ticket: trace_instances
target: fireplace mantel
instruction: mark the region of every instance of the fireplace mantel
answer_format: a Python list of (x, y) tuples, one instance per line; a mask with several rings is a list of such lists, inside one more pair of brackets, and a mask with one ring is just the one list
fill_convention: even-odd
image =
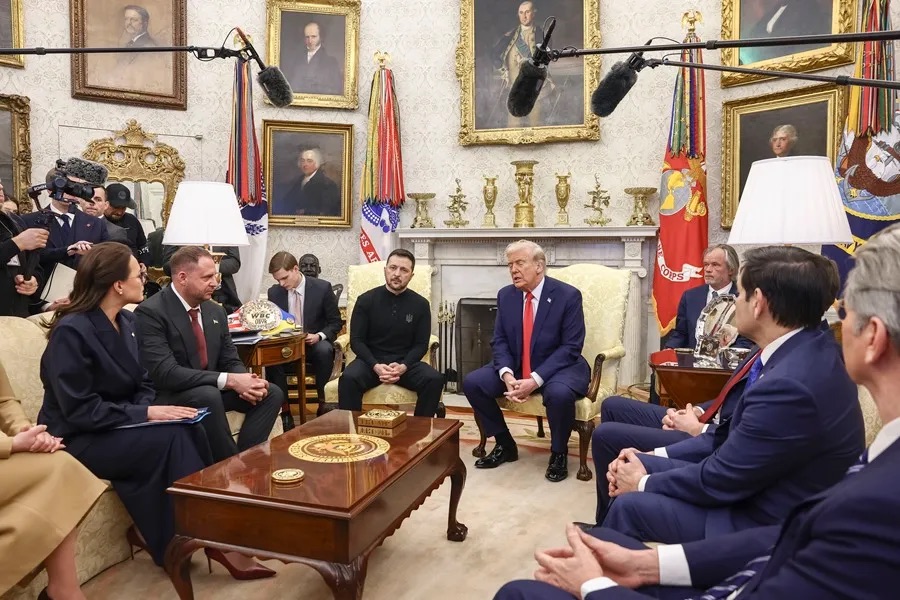
[(417, 260), (431, 264), (434, 270), (433, 301), (454, 303), (461, 298), (494, 298), (500, 287), (510, 283), (504, 252), (508, 243), (525, 238), (540, 244), (547, 255), (548, 269), (582, 263), (593, 263), (631, 270), (632, 276), (624, 338), (626, 353), (620, 367), (619, 384), (625, 385), (644, 380), (646, 371), (649, 282), (657, 227), (635, 226), (595, 227), (428, 229), (405, 228), (397, 231), (402, 246), (412, 251)]

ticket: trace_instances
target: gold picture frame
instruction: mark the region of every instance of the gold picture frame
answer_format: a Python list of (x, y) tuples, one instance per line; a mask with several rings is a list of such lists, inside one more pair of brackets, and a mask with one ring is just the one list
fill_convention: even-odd
[(8, 138), (0, 142), (0, 173), (7, 193), (14, 196), (19, 206), (20, 213), (31, 212), (33, 203), (26, 193), (26, 189), (31, 186), (30, 179), (32, 164), (30, 141), (30, 99), (24, 96), (0, 94), (0, 131)]
[[(187, 52), (116, 53), (73, 54), (71, 58), (72, 82), (72, 98), (180, 110), (187, 110)], [(186, 0), (71, 0), (71, 47), (172, 46), (183, 46), (187, 45), (186, 20)]]
[(263, 171), (268, 200), (270, 225), (302, 227), (351, 227), (350, 197), (352, 188), (353, 124), (263, 120)]
[[(294, 93), (291, 105), (348, 109), (358, 109), (358, 64), (361, 0), (267, 0), (268, 65), (278, 65), (290, 84)], [(310, 56), (305, 34), (307, 30), (318, 38), (317, 50)]]
[[(845, 116), (846, 90), (841, 86), (825, 85), (804, 88), (727, 102), (723, 104), (724, 131), (721, 224), (723, 228), (731, 228), (737, 209), (741, 192), (752, 162), (777, 156), (798, 155), (813, 155), (826, 156), (834, 162)], [(775, 141), (776, 132), (784, 134), (788, 141)]]
[[(857, 0), (793, 0), (782, 9), (782, 3), (768, 11), (761, 8), (764, 4), (755, 0), (722, 0), (722, 40), (729, 40), (800, 35), (850, 33), (856, 30)], [(722, 66), (738, 66), (792, 72), (811, 72), (851, 63), (855, 60), (854, 45), (850, 43), (838, 43), (819, 47), (807, 46), (744, 48), (722, 48), (721, 53)], [(722, 72), (721, 77), (721, 87), (730, 87), (770, 79), (763, 75)]]
[[(24, 29), (24, 0), (0, 0), (0, 48), (23, 48), (25, 40)], [(15, 54), (0, 56), (0, 65), (18, 68), (25, 68), (24, 55)]]
[[(460, 107), (461, 124), (458, 137), (460, 145), (499, 144), (531, 144), (568, 141), (592, 141), (600, 139), (599, 119), (590, 110), (590, 98), (599, 81), (600, 56), (562, 59), (549, 65), (549, 77), (533, 110), (528, 116), (517, 119), (508, 114), (506, 103), (509, 87), (514, 81), (516, 53), (522, 54), (518, 46), (520, 28), (528, 17), (516, 14), (525, 3), (520, 0), (496, 0), (489, 2), (470, 0), (461, 0), (459, 42), (456, 53), (456, 74), (461, 86)], [(540, 42), (546, 17), (554, 14), (566, 26), (556, 29), (551, 40), (554, 47), (570, 46), (600, 48), (599, 3), (595, 0), (544, 0), (531, 17), (531, 23), (541, 31), (530, 34)]]

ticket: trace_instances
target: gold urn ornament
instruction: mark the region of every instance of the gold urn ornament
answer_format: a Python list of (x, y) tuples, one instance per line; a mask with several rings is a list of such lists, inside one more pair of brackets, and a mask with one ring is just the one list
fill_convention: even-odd
[(456, 178), (456, 193), (449, 195), (450, 201), (448, 208), (451, 218), (444, 221), (445, 225), (452, 228), (458, 228), (466, 226), (470, 221), (463, 219), (463, 215), (469, 203), (465, 201), (466, 194), (462, 193), (460, 179)]
[(608, 191), (601, 188), (599, 179), (599, 175), (595, 175), (595, 188), (588, 193), (591, 198), (591, 203), (583, 205), (593, 210), (595, 214), (583, 220), (590, 226), (606, 226), (611, 220), (604, 216), (604, 209), (608, 208), (610, 201), (610, 196)]
[(634, 197), (634, 202), (633, 213), (627, 224), (629, 226), (654, 226), (655, 223), (648, 211), (647, 198), (657, 192), (657, 188), (647, 187), (631, 187), (624, 190), (625, 193)]
[(483, 189), (483, 198), (486, 209), (486, 213), (483, 218), (482, 228), (495, 228), (497, 227), (495, 214), (493, 212), (497, 197), (497, 188), (496, 184), (497, 176), (491, 177), (484, 176), (485, 182)]
[(514, 205), (515, 213), (513, 227), (517, 228), (524, 227), (535, 228), (534, 217), (533, 192), (534, 172), (534, 167), (539, 161), (527, 160), (519, 160), (510, 162), (516, 168), (515, 177), (517, 186), (518, 202)]
[(558, 180), (555, 187), (556, 197), (559, 208), (556, 225), (565, 227), (570, 225), (567, 209), (571, 187), (569, 181), (571, 173), (561, 174), (557, 173), (556, 176)]
[(411, 227), (414, 228), (434, 228), (434, 223), (428, 212), (428, 201), (435, 197), (435, 193), (408, 193), (407, 197), (415, 201), (416, 207), (415, 217)]

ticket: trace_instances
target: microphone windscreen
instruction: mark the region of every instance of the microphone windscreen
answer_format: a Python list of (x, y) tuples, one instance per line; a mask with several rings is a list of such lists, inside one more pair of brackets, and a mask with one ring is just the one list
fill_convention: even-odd
[(592, 95), (591, 102), (591, 109), (593, 113), (601, 117), (609, 116), (638, 80), (636, 71), (623, 62), (617, 62), (600, 83)]
[(289, 83), (279, 68), (275, 66), (268, 66), (260, 71), (257, 78), (258, 82), (265, 92), (267, 96), (274, 106), (279, 107), (284, 107), (290, 105), (293, 99), (293, 92)]
[(510, 89), (507, 105), (509, 113), (515, 117), (523, 117), (529, 114), (533, 108), (547, 75), (547, 67), (535, 65), (530, 59), (521, 63), (519, 74)]

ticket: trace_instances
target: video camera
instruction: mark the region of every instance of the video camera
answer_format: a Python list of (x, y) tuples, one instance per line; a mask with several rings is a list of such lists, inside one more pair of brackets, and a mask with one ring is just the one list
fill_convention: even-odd
[(71, 181), (68, 176), (65, 170), (66, 161), (59, 159), (56, 162), (56, 170), (54, 176), (45, 183), (38, 184), (27, 189), (27, 193), (35, 202), (42, 191), (47, 190), (52, 198), (58, 201), (69, 202), (73, 202), (64, 197), (65, 194), (93, 203), (94, 191), (94, 187), (88, 184)]

